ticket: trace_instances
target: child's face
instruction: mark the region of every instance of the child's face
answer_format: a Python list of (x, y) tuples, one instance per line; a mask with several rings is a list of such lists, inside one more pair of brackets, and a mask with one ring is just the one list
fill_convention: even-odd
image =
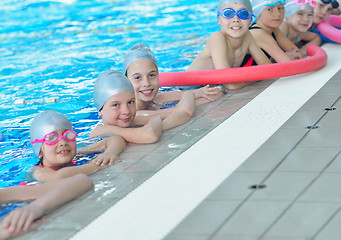
[(314, 9), (314, 16), (313, 21), (316, 25), (317, 24), (321, 22), (326, 20), (331, 14), (333, 9), (331, 3), (327, 4), (324, 3), (320, 1), (317, 1), (317, 3)]
[(261, 20), (263, 24), (271, 28), (278, 28), (282, 23), (284, 19), (284, 5), (283, 5), (280, 3), (276, 4), (278, 5), (272, 6), (266, 6), (262, 11), (259, 17), (259, 20)]
[(300, 10), (291, 15), (288, 19), (288, 22), (295, 31), (300, 32), (307, 32), (311, 26), (313, 22), (313, 11), (311, 10), (306, 9), (304, 10)]
[[(52, 167), (59, 168), (67, 166), (71, 163), (76, 154), (77, 148), (76, 140), (70, 142), (65, 140), (66, 139), (62, 138), (57, 143), (53, 145), (48, 145), (44, 143), (42, 143), (41, 151), (40, 152), (39, 156), (43, 161), (44, 166), (48, 167)], [(61, 137), (66, 130), (67, 132), (67, 129), (61, 129), (53, 132), (57, 133)]]
[[(219, 16), (218, 23), (220, 26), (223, 33), (233, 38), (239, 38), (245, 36), (245, 34), (249, 31), (249, 27), (251, 22), (251, 18), (244, 20), (240, 19), (236, 13), (233, 18), (226, 18), (222, 16)], [(232, 9), (237, 13), (239, 10), (244, 9), (248, 10), (243, 4), (237, 3), (228, 3), (222, 7), (221, 11), (227, 8), (231, 8)]]
[(147, 102), (151, 102), (154, 98), (158, 92), (159, 88), (159, 84), (158, 71), (157, 67), (155, 66), (153, 62), (147, 59), (139, 59), (132, 63), (127, 70), (127, 76), (131, 82), (134, 88), (136, 98), (142, 101)]
[(117, 126), (125, 128), (130, 127), (135, 117), (136, 112), (135, 95), (130, 92), (123, 92), (116, 94), (109, 98), (105, 103), (102, 108), (99, 112), (99, 116), (101, 116), (103, 120), (104, 125), (110, 125)]

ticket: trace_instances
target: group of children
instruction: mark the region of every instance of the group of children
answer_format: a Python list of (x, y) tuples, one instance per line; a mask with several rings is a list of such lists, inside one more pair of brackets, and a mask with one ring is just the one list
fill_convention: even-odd
[[(30, 127), (30, 136), (34, 154), (40, 161), (27, 171), (24, 181), (18, 186), (0, 189), (0, 202), (32, 201), (30, 204), (12, 211), (3, 220), (0, 229), (0, 239), (4, 239), (27, 231), (37, 226), (41, 217), (50, 210), (77, 197), (94, 186), (88, 175), (115, 163), (128, 142), (142, 144), (153, 143), (159, 140), (163, 131), (180, 125), (190, 120), (194, 114), (196, 106), (219, 99), (223, 94), (220, 87), (204, 86), (195, 90), (159, 92), (159, 72), (156, 60), (148, 47), (140, 43), (133, 46), (126, 55), (123, 64), (123, 72), (108, 70), (99, 74), (94, 86), (94, 100), (97, 111), (102, 120), (91, 132), (89, 136), (96, 139), (96, 143), (77, 150), (76, 139), (77, 135), (67, 117), (58, 112), (50, 110), (37, 114)], [(271, 64), (271, 62), (284, 62), (302, 58), (306, 53), (306, 49), (309, 44), (321, 45), (321, 39), (318, 34), (312, 32), (318, 23), (325, 20), (336, 6), (334, 0), (295, 0), (288, 3), (284, 0), (253, 0), (250, 4), (249, 0), (219, 0), (217, 18), (222, 31), (212, 33), (204, 48), (189, 67), (187, 71), (230, 68), (253, 64)], [(82, 155), (100, 153), (88, 163), (74, 166), (76, 154)], [(235, 83), (223, 85), (228, 89), (237, 89), (253, 83)], [(178, 101), (176, 106), (169, 108), (165, 107), (167, 102)]]

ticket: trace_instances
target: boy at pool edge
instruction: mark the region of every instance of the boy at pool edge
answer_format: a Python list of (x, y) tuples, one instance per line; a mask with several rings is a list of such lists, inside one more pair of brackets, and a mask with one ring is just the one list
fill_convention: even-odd
[(98, 111), (98, 115), (102, 118), (102, 124), (95, 127), (90, 133), (90, 137), (120, 135), (126, 142), (137, 143), (153, 143), (158, 141), (163, 131), (174, 127), (184, 123), (190, 120), (194, 113), (195, 107), (194, 93), (188, 92), (184, 96), (187, 100), (182, 102), (180, 108), (184, 111), (175, 111), (164, 117), (158, 115), (152, 116), (136, 116), (135, 92), (130, 80), (120, 72), (113, 70), (107, 70), (109, 71), (102, 72), (96, 80), (94, 88), (94, 98), (96, 107)]
[[(265, 64), (270, 64), (270, 61), (260, 49), (249, 31), (249, 27), (251, 23), (252, 15), (252, 9), (249, 0), (220, 0), (218, 6), (218, 23), (222, 29), (211, 34), (204, 48), (194, 60), (187, 70), (190, 71), (219, 69), (240, 67), (244, 64), (244, 60), (249, 53), (252, 56), (256, 63), (260, 65)], [(253, 83), (254, 82), (242, 82), (238, 83), (234, 83), (224, 84), (223, 86), (228, 89), (238, 89)]]

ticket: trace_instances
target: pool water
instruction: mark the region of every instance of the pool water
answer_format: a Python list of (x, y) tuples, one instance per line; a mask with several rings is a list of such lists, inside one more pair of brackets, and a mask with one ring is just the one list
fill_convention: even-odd
[(85, 139), (99, 119), (92, 99), (94, 82), (99, 73), (111, 68), (121, 71), (124, 56), (128, 49), (136, 43), (141, 42), (149, 46), (157, 59), (160, 71), (176, 71), (183, 70), (191, 63), (195, 56), (203, 47), (210, 33), (219, 30), (216, 17), (217, 0), (163, 0), (116, 1), (102, 0), (57, 0), (53, 1), (35, 0), (0, 0), (0, 93), (1, 97), (0, 108), (0, 187), (17, 185), (22, 179), (27, 168), (37, 162), (32, 153), (32, 149), (29, 143), (29, 127), (35, 115), (39, 112), (47, 110), (56, 110), (68, 116), (81, 139)]

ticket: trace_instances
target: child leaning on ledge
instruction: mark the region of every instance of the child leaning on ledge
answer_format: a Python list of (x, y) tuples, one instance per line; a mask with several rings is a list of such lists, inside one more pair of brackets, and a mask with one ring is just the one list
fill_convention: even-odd
[[(125, 141), (133, 143), (153, 143), (159, 140), (163, 131), (175, 127), (188, 121), (191, 119), (192, 115), (184, 111), (174, 111), (170, 113), (164, 118), (158, 115), (152, 116), (136, 116), (135, 91), (129, 79), (120, 72), (113, 70), (107, 70), (109, 71), (102, 72), (96, 80), (94, 88), (94, 98), (96, 107), (98, 111), (98, 115), (102, 118), (102, 124), (97, 125), (90, 133), (90, 137), (103, 136), (108, 136), (117, 135), (122, 137)], [(190, 113), (194, 114), (195, 104), (194, 94), (189, 92), (186, 97), (187, 99), (186, 103), (193, 107)]]
[[(240, 67), (245, 65), (245, 62), (249, 60), (251, 55), (255, 62), (260, 65), (265, 64), (270, 64), (270, 61), (257, 45), (249, 30), (252, 18), (252, 9), (249, 0), (220, 0), (218, 6), (218, 23), (221, 29), (221, 30), (211, 34), (204, 48), (194, 60), (187, 70), (189, 71), (206, 70), (230, 68)], [(249, 85), (254, 82), (243, 82), (239, 83), (234, 83), (224, 84), (224, 87), (231, 89), (237, 89)]]
[(301, 59), (302, 55), (300, 51), (297, 46), (288, 39), (281, 31), (279, 27), (282, 23), (284, 19), (285, 8), (286, 0), (252, 0), (252, 5), (254, 14), (258, 21), (250, 27), (250, 30), (257, 43), (258, 46), (263, 50), (266, 55), (274, 61), (279, 63), (282, 62), (287, 62), (292, 60)]
[(307, 56), (306, 51), (307, 47), (311, 44), (317, 45), (317, 46), (321, 45), (321, 38), (315, 33), (310, 32), (309, 30), (313, 22), (313, 11), (316, 4), (315, 0), (297, 0), (289, 2), (285, 5), (285, 19), (281, 25), (280, 28), (284, 35), (300, 49), (302, 56)]

